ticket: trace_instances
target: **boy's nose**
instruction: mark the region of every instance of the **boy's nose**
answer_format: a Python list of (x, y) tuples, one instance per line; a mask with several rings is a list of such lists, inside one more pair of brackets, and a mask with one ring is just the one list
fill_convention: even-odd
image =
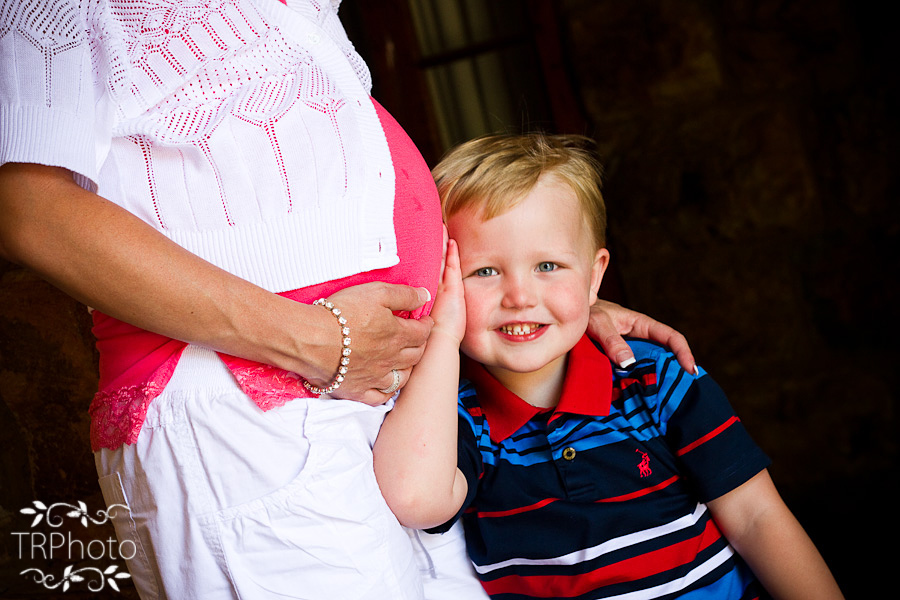
[(501, 304), (504, 308), (517, 309), (530, 307), (536, 305), (536, 294), (534, 289), (526, 277), (506, 275), (504, 283), (504, 289), (503, 298)]

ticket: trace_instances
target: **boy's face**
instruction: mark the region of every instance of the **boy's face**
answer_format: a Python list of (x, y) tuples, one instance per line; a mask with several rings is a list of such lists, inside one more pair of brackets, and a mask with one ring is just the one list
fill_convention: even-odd
[(502, 382), (519, 373), (533, 373), (546, 370), (549, 375), (564, 367), (566, 354), (586, 331), (590, 308), (595, 301), (609, 255), (606, 249), (595, 250), (592, 235), (572, 187), (552, 176), (543, 176), (528, 194), (515, 208), (484, 222), (480, 210), (462, 210), (448, 220), (449, 235), (458, 242), (465, 293), (466, 331), (460, 348), (469, 357), (483, 364)]

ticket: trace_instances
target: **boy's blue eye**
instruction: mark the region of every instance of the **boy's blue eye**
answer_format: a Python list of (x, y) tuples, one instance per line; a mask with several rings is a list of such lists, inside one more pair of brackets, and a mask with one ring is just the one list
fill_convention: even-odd
[(498, 272), (494, 268), (490, 267), (483, 267), (485, 268), (478, 269), (475, 273), (476, 276), (481, 277), (488, 277), (496, 274)]
[(543, 262), (538, 264), (537, 270), (541, 272), (547, 272), (555, 270), (558, 266), (554, 263), (550, 262)]

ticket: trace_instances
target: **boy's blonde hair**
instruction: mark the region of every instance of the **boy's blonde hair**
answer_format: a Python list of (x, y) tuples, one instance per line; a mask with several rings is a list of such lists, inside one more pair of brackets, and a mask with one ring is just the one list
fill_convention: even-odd
[(553, 135), (541, 133), (497, 134), (473, 139), (452, 149), (432, 171), (440, 195), (444, 220), (469, 207), (482, 207), (484, 220), (493, 218), (511, 209), (533, 189), (541, 176), (551, 174), (571, 187), (580, 202), (583, 214), (593, 234), (597, 250), (605, 247), (606, 215), (605, 204), (600, 190), (602, 169), (592, 150), (593, 141), (583, 136), (573, 135)]

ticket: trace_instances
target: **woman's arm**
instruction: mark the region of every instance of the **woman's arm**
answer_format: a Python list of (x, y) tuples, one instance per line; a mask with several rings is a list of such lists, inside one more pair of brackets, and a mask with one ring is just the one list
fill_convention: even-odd
[(780, 497), (768, 472), (766, 469), (736, 489), (708, 503), (710, 509), (718, 525), (731, 544), (748, 564), (767, 591), (777, 600), (842, 600), (843, 596), (827, 566), (811, 540)]
[[(297, 303), (269, 292), (223, 270), (188, 252), (124, 209), (78, 186), (66, 169), (29, 164), (7, 164), (0, 167), (0, 256), (29, 268), (76, 299), (121, 320), (168, 337), (202, 345), (240, 357), (267, 363), (299, 373), (315, 384), (324, 385), (335, 373), (341, 348), (341, 336), (333, 318), (318, 307)], [(431, 322), (394, 318), (391, 310), (412, 310), (424, 304), (427, 293), (413, 288), (370, 283), (340, 292), (333, 297), (353, 326), (353, 360), (348, 379), (339, 391), (343, 396), (376, 405), (386, 399), (377, 389), (391, 385), (391, 369), (408, 369), (421, 357)]]
[(634, 362), (634, 354), (621, 336), (628, 335), (652, 340), (669, 348), (675, 354), (681, 367), (692, 374), (697, 372), (696, 363), (685, 337), (674, 329), (643, 314), (624, 308), (617, 304), (603, 300), (599, 300), (592, 306), (588, 334), (603, 347), (605, 353), (621, 366), (626, 366)]
[(457, 468), (457, 393), (459, 378), (459, 346), (465, 330), (465, 308), (458, 256), (455, 243), (451, 240), (448, 245), (446, 264), (432, 313), (435, 323), (421, 361), (414, 367), (411, 376), (381, 428), (374, 447), (374, 464), (376, 476), (384, 498), (400, 522), (407, 527), (423, 529), (443, 524), (455, 515), (464, 502), (468, 488), (465, 478)]

